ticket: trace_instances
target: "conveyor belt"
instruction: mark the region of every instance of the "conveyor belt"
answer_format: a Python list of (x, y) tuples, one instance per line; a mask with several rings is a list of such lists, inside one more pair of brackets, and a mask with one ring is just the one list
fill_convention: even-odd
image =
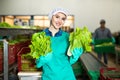
[(84, 53), (80, 58), (81, 61), (83, 65), (83, 67), (86, 71), (90, 79), (91, 80), (98, 80), (99, 78), (99, 71), (101, 67), (108, 67), (106, 65), (99, 60), (98, 61), (98, 57), (97, 59), (93, 54), (89, 53)]
[(86, 69), (86, 70), (90, 70), (97, 71), (102, 67), (106, 67), (107, 66), (103, 63), (90, 53), (84, 53), (80, 58), (80, 59), (82, 63)]

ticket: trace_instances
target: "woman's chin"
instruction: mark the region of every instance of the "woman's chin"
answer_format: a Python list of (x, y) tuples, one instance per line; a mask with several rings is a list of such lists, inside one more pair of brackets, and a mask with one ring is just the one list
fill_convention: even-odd
[(61, 28), (61, 26), (57, 26), (54, 28), (59, 29)]

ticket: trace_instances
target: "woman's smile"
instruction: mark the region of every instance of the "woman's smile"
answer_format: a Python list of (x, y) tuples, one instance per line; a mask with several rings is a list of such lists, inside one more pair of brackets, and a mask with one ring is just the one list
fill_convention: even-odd
[(57, 14), (53, 16), (52, 20), (52, 24), (56, 29), (61, 28), (64, 24), (66, 19), (66, 15), (62, 13), (58, 12), (60, 13), (57, 13)]
[(60, 22), (56, 22), (56, 27), (60, 28), (58, 27), (60, 27), (62, 23)]

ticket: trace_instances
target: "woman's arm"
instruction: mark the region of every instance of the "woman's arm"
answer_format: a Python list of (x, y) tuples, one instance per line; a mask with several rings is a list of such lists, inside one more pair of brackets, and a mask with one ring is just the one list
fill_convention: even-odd
[(83, 48), (74, 48), (71, 52), (70, 48), (69, 35), (68, 33), (66, 37), (68, 39), (68, 43), (67, 43), (69, 46), (67, 53), (68, 57), (69, 55), (69, 60), (70, 64), (74, 64), (79, 58), (82, 54), (83, 52)]
[(71, 50), (71, 54), (72, 54), (69, 59), (70, 59), (70, 64), (74, 64), (79, 58), (82, 54), (83, 52), (83, 48), (75, 48), (72, 52)]

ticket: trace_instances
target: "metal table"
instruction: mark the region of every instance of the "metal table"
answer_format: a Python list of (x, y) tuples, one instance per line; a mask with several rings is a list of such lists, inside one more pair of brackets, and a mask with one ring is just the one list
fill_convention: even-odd
[(6, 40), (2, 40), (0, 38), (0, 41), (4, 42), (3, 43), (3, 49), (4, 47), (3, 52), (3, 70), (4, 80), (8, 80), (8, 42)]
[(40, 29), (29, 29), (15, 28), (0, 28), (0, 36), (12, 36), (26, 34), (33, 34), (33, 33), (41, 31)]

